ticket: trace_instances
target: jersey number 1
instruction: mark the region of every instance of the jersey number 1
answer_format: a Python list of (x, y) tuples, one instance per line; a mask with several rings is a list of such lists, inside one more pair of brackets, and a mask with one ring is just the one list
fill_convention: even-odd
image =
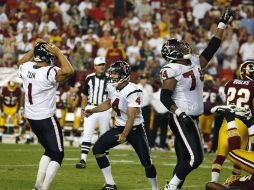
[(32, 104), (33, 104), (32, 97), (32, 83), (29, 83), (28, 88), (28, 95), (29, 103)]

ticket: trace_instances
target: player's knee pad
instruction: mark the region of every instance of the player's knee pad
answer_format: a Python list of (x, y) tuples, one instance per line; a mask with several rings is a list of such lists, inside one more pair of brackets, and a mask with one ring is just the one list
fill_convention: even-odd
[(100, 154), (104, 154), (106, 150), (101, 146), (100, 145), (100, 144), (95, 143), (95, 146), (94, 144), (92, 151), (93, 149), (93, 154), (95, 155)]
[(145, 167), (146, 177), (149, 178), (155, 178), (157, 174), (156, 169), (154, 165), (150, 165), (149, 167)]
[(61, 151), (52, 151), (50, 157), (52, 161), (56, 161), (57, 162), (61, 165), (62, 161), (64, 157), (64, 151), (59, 152)]

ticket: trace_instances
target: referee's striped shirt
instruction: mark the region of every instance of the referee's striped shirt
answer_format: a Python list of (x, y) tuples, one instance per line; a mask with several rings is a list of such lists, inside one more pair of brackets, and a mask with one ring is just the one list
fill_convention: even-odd
[(88, 75), (86, 77), (83, 91), (84, 95), (88, 96), (88, 99), (87, 104), (90, 105), (96, 105), (96, 106), (100, 104), (107, 99), (108, 95), (108, 93), (106, 89), (107, 84), (109, 80), (109, 77), (106, 75), (100, 76), (96, 76), (96, 73), (92, 73)]

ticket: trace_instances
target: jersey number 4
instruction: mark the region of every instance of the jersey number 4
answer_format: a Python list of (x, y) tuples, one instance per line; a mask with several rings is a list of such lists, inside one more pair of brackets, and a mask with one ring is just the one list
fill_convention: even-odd
[[(119, 107), (119, 100), (117, 97), (112, 104), (113, 111), (114, 110), (117, 114), (117, 116), (121, 116), (120, 110)], [(140, 97), (137, 97), (135, 101), (137, 103), (140, 105), (141, 104), (141, 100)]]
[[(195, 90), (196, 86), (196, 76), (194, 74), (193, 70), (190, 70), (190, 71), (183, 73), (183, 77), (185, 78), (189, 78), (189, 76), (192, 80), (191, 87), (190, 86), (190, 91)], [(198, 70), (200, 74), (200, 80), (203, 81), (204, 79), (203, 73), (202, 72), (200, 68)]]

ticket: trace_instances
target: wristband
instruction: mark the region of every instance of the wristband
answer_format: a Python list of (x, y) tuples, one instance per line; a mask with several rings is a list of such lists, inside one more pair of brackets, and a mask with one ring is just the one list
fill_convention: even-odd
[(225, 23), (221, 22), (220, 21), (217, 27), (217, 28), (221, 29), (225, 29), (227, 26)]
[(177, 108), (175, 111), (175, 113), (178, 117), (181, 113), (184, 113), (179, 109), (181, 108)]

